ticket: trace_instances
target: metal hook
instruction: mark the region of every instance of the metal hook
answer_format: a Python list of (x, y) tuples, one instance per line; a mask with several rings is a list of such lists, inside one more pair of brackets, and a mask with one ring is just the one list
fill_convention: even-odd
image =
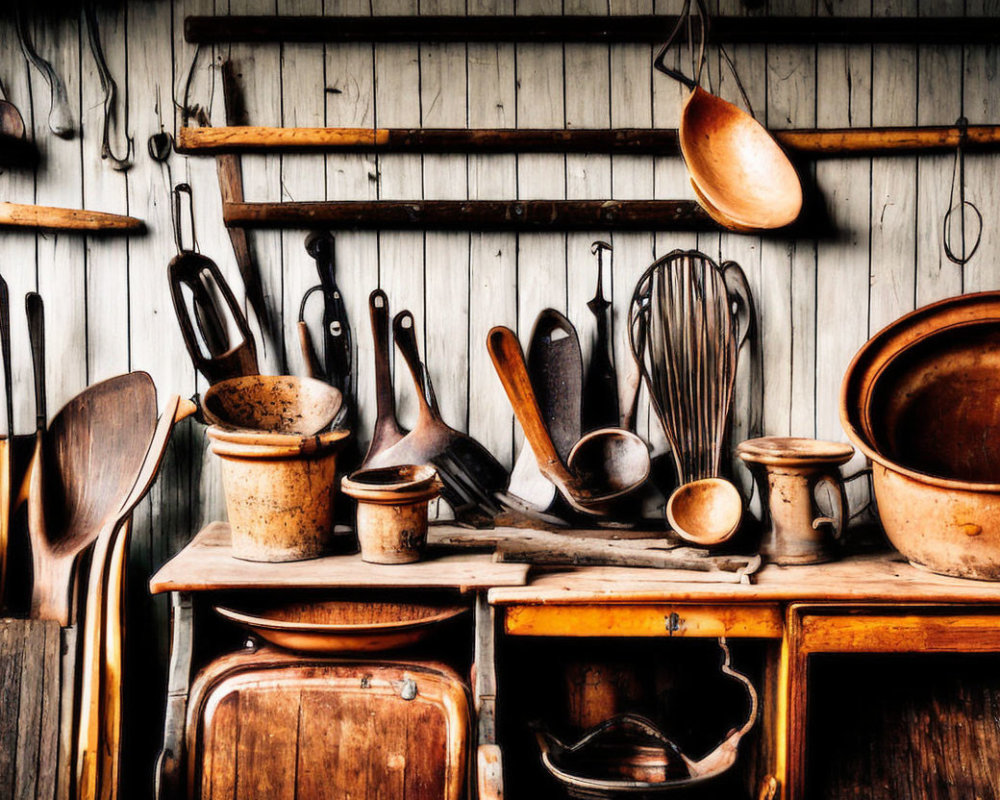
[(96, 14), (92, 0), (87, 0), (84, 4), (84, 8), (90, 48), (96, 64), (104, 96), (103, 104), (104, 112), (101, 158), (110, 160), (113, 169), (122, 172), (127, 171), (131, 166), (131, 158), (133, 150), (133, 139), (126, 134), (126, 154), (121, 158), (113, 153), (110, 143), (110, 123), (115, 110), (115, 102), (117, 94), (117, 86), (107, 65), (100, 40)]
[[(195, 227), (193, 208), (193, 195), (190, 185), (186, 183), (182, 183), (175, 186), (172, 192), (173, 203), (172, 208), (172, 221), (176, 246), (179, 254), (199, 252), (198, 244)], [(192, 249), (184, 249), (183, 244), (183, 228), (181, 218), (181, 194), (188, 194), (188, 206), (192, 239)]]
[[(949, 197), (949, 206), (943, 220), (942, 243), (947, 259), (960, 266), (966, 264), (973, 256), (980, 245), (982, 233), (982, 215), (974, 203), (966, 199), (965, 165), (964, 160), (965, 156), (964, 149), (968, 139), (968, 119), (962, 115), (956, 122), (959, 135), (956, 148), (952, 179)], [(956, 255), (951, 245), (951, 219), (954, 211), (958, 211), (961, 230), (961, 255)], [(977, 233), (970, 250), (966, 248), (965, 227), (967, 207), (976, 215)], [(954, 203), (956, 179), (958, 183), (958, 203)]]
[(15, 22), (22, 51), (27, 60), (42, 74), (50, 89), (50, 110), (48, 120), (48, 125), (53, 134), (63, 138), (72, 138), (74, 131), (74, 126), (65, 84), (50, 63), (39, 55), (34, 47), (24, 20), (20, 0), (14, 2)]

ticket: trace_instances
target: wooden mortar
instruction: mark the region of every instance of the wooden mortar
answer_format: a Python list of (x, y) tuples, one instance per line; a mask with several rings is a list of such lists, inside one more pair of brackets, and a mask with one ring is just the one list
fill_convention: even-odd
[(420, 560), (426, 542), (428, 518), (428, 502), (440, 494), (441, 485), (432, 466), (403, 465), (402, 466), (358, 471), (342, 480), (341, 487), (343, 492), (357, 501), (356, 527), (363, 560), (371, 563), (390, 564), (412, 563)]
[(229, 520), (232, 530), (232, 549), (234, 557), (250, 561), (279, 562), (309, 559), (323, 555), (328, 548), (333, 528), (334, 497), (336, 490), (336, 457), (340, 443), (349, 435), (347, 430), (336, 430), (315, 436), (301, 437), (279, 434), (236, 432), (212, 425), (208, 430), (213, 452), (222, 459), (222, 474)]

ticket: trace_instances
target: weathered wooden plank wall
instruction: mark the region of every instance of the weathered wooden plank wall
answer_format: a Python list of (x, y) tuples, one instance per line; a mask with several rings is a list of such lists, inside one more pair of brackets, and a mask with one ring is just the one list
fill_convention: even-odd
[[(239, 275), (223, 225), (213, 161), (175, 156), (161, 166), (145, 154), (148, 135), (179, 125), (181, 105), (200, 104), (216, 125), (224, 122), (218, 66), (224, 56), (236, 61), (252, 123), (285, 125), (571, 127), (676, 125), (682, 90), (667, 78), (651, 74), (649, 45), (467, 44), (226, 46), (197, 49), (183, 41), (183, 17), (195, 13), (369, 14), (621, 14), (677, 11), (678, 0), (147, 0), (98, 3), (105, 49), (125, 105), (115, 138), (119, 150), (126, 132), (135, 138), (135, 166), (124, 175), (100, 161), (100, 86), (76, 8), (63, 6), (31, 21), (38, 48), (65, 77), (82, 136), (60, 140), (47, 131), (48, 89), (19, 53), (12, 19), (0, 18), (0, 81), (21, 110), (44, 158), (37, 173), (0, 172), (0, 199), (123, 211), (146, 219), (148, 232), (127, 241), (5, 231), (0, 240), (0, 269), (12, 287), (17, 431), (28, 432), (34, 425), (29, 356), (20, 296), (38, 288), (47, 302), (49, 412), (89, 383), (127, 369), (148, 369), (161, 392), (188, 395), (205, 388), (189, 364), (173, 315), (164, 268), (173, 254), (169, 186), (187, 180), (194, 188), (198, 243), (239, 289)], [(764, 338), (764, 432), (842, 438), (836, 412), (836, 392), (847, 361), (869, 334), (918, 303), (998, 285), (997, 155), (970, 156), (970, 196), (984, 212), (983, 247), (964, 271), (944, 258), (940, 238), (953, 165), (950, 155), (827, 162), (809, 167), (841, 232), (825, 241), (716, 234), (629, 233), (609, 236), (616, 253), (605, 274), (615, 313), (615, 355), (621, 371), (627, 370), (626, 314), (634, 281), (654, 257), (677, 247), (699, 247), (714, 257), (741, 262), (756, 296)], [(339, 277), (355, 330), (360, 437), (366, 440), (374, 414), (367, 294), (378, 285), (388, 291), (393, 310), (412, 309), (446, 420), (471, 431), (510, 464), (521, 441), (482, 342), (490, 325), (505, 322), (527, 337), (539, 309), (554, 305), (578, 323), (586, 353), (594, 327), (587, 306), (597, 271), (588, 247), (595, 233), (342, 233), (338, 238)], [(997, 47), (760, 45), (734, 47), (732, 54), (758, 114), (772, 128), (818, 125), (949, 124), (963, 111), (972, 123), (1000, 122)], [(693, 197), (680, 160), (665, 156), (332, 154), (246, 157), (247, 199)], [(157, 488), (142, 508), (133, 536), (130, 593), (131, 656), (146, 662), (150, 684), (160, 685), (165, 651), (165, 607), (145, 599), (144, 579), (203, 522), (223, 514), (218, 470), (205, 453), (202, 429), (190, 422), (179, 429)], [(271, 309), (283, 334), (262, 353), (264, 369), (302, 368), (293, 331), (299, 300), (315, 276), (299, 232), (252, 234)], [(724, 13), (826, 15), (996, 14), (997, 0), (950, 0), (932, 5), (910, 0), (776, 0), (750, 10), (739, 0), (718, 0)], [(398, 391), (402, 422), (413, 424), (416, 408), (409, 378), (401, 369)], [(737, 100), (735, 84), (714, 52), (711, 70), (725, 97)], [(659, 446), (664, 437), (643, 405), (638, 428)], [(757, 427), (740, 417), (739, 435)]]

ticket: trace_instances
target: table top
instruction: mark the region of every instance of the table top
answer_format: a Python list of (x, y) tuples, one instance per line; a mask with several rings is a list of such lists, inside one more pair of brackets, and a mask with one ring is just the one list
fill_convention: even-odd
[(381, 565), (363, 562), (359, 554), (330, 556), (302, 561), (275, 563), (243, 561), (232, 556), (229, 523), (213, 522), (197, 534), (194, 539), (160, 569), (150, 580), (150, 591), (154, 594), (171, 591), (197, 592), (260, 589), (415, 588), (448, 588), (471, 590), (524, 584), (530, 566), (521, 564), (494, 563), (491, 553), (465, 552), (455, 555), (436, 555), (432, 552), (425, 560), (411, 564)]
[(658, 570), (611, 567), (587, 567), (534, 570), (526, 584), (518, 587), (495, 587), (489, 591), (489, 601), (495, 605), (549, 604), (690, 602), (694, 603), (777, 602), (927, 603), (932, 604), (966, 603), (1000, 605), (1000, 583), (942, 576), (911, 565), (897, 551), (875, 554), (851, 556), (839, 561), (813, 565), (791, 566), (764, 565), (753, 577), (753, 584), (690, 582), (665, 580)]
[[(857, 555), (829, 563), (801, 566), (764, 565), (753, 577), (753, 584), (714, 583), (703, 574), (656, 568), (598, 567), (530, 567), (526, 564), (495, 562), (489, 548), (500, 535), (516, 535), (512, 529), (480, 532), (445, 524), (431, 525), (429, 554), (423, 561), (401, 565), (379, 565), (363, 562), (358, 554), (329, 556), (305, 561), (273, 563), (243, 561), (232, 557), (228, 523), (212, 522), (150, 579), (151, 593), (172, 591), (218, 591), (260, 589), (444, 588), (489, 591), (489, 601), (497, 605), (688, 602), (695, 603), (814, 602), (965, 604), (1000, 605), (1000, 583), (940, 576), (911, 565), (897, 552)], [(466, 546), (458, 552), (439, 546), (460, 541)]]

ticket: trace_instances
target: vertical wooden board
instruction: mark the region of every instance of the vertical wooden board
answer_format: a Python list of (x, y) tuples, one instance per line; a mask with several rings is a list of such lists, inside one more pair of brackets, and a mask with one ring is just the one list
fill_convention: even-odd
[(232, 692), (218, 703), (213, 712), (210, 722), (204, 718), (197, 724), (206, 726), (201, 753), (190, 752), (188, 757), (201, 759), (201, 795), (204, 800), (232, 800), (237, 784), (237, 748), (239, 736), (240, 704), (240, 693)]
[[(425, 320), (416, 324), (424, 326), (425, 361), (434, 382), (443, 418), (452, 426), (464, 430), (468, 429), (469, 362), (470, 234), (466, 232), (427, 232), (423, 240), (426, 263), (425, 290)], [(467, 68), (466, 43), (426, 43), (420, 49), (421, 126), (431, 128), (466, 128), (468, 119)], [(423, 196), (428, 199), (466, 199), (468, 195), (468, 156), (460, 154), (424, 155), (423, 164)], [(422, 0), (419, 13), (433, 15), (460, 14), (465, 13), (465, 0)]]
[[(24, 294), (37, 288), (36, 233), (29, 231), (10, 230), (4, 232), (0, 245), (0, 271), (8, 285), (11, 307), (12, 375), (14, 386), (31, 387), (31, 363), (23, 300)], [(15, 104), (23, 118), (28, 139), (37, 139), (51, 136), (44, 122), (48, 96), (32, 96), (28, 64), (17, 45), (17, 37), (13, 14), (0, 17), (0, 39), (11, 46), (0, 47), (0, 78), (7, 93), (7, 99)], [(35, 203), (35, 171), (28, 169), (18, 169), (0, 166), (0, 196), (7, 200), (29, 204)], [(14, 421), (15, 431), (24, 432), (34, 429), (35, 412), (33, 392), (20, 389), (13, 392)], [(37, 128), (32, 122), (37, 113), (43, 126)]]
[[(87, 238), (86, 243), (86, 327), (87, 379), (91, 383), (129, 371), (129, 282), (128, 241), (122, 237)], [(113, 170), (110, 159), (101, 159), (104, 116), (104, 96), (96, 63), (90, 47), (85, 25), (81, 35), (82, 95), (83, 169), (84, 207), (122, 214), (130, 213), (126, 173)], [(97, 10), (99, 36), (107, 64), (117, 89), (109, 140), (113, 154), (121, 157), (126, 154), (128, 91), (126, 68), (126, 25), (127, 11), (124, 3), (114, 3)], [(142, 217), (145, 211), (136, 209), (136, 216)]]
[[(654, 258), (654, 237), (652, 232), (614, 232), (609, 239), (614, 248), (610, 266), (610, 282), (606, 284), (612, 304), (613, 355), (619, 382), (621, 412), (625, 414), (631, 396), (626, 389), (627, 382), (637, 371), (628, 336), (628, 320), (630, 301), (638, 278)], [(632, 43), (610, 45), (609, 124), (613, 127), (648, 128), (652, 126), (652, 61), (654, 53), (652, 46)], [(653, 156), (613, 155), (610, 166), (610, 196), (616, 199), (653, 198)], [(653, 10), (653, 0), (610, 0), (611, 15), (648, 14)], [(648, 402), (641, 401), (635, 427), (643, 435), (648, 435), (649, 425)]]
[[(734, 445), (746, 439), (761, 435), (763, 408), (760, 400), (762, 389), (760, 331), (758, 326), (756, 348), (752, 343), (741, 351), (732, 404), (730, 438)], [(717, 251), (706, 250), (720, 265), (730, 260), (739, 264), (746, 276), (757, 312), (762, 304), (762, 282), (761, 240), (759, 236), (722, 232), (717, 238)], [(755, 45), (730, 45), (727, 49), (757, 117), (761, 120), (766, 112), (766, 81), (767, 67), (765, 46)], [(721, 55), (718, 59), (718, 83), (720, 96), (742, 108), (744, 103), (733, 75)], [(752, 498), (752, 510), (758, 512), (760, 499), (752, 497), (754, 487), (752, 479), (741, 460), (733, 452), (727, 466), (739, 480), (745, 497)], [(766, 9), (749, 9), (739, 0), (720, 0), (719, 14), (762, 16)], [(703, 247), (707, 237), (699, 236), (699, 242)]]
[(14, 797), (17, 746), (20, 730), (18, 722), (23, 651), (27, 622), (22, 620), (4, 619), (0, 621), (0, 797)]
[[(873, 158), (871, 182), (869, 328), (869, 336), (913, 308), (915, 291), (915, 265), (917, 241), (916, 218), (917, 157)], [(915, 125), (917, 120), (918, 94), (917, 71), (917, 47), (913, 45), (873, 46), (872, 59), (872, 123), (879, 126)], [(880, 16), (915, 16), (918, 8), (916, 0), (898, 0), (873, 6), (873, 14)]]
[[(565, 48), (565, 124), (567, 128), (608, 128), (610, 124), (610, 46), (598, 44), (567, 44)], [(570, 232), (566, 238), (567, 289), (567, 314), (577, 327), (585, 369), (591, 358), (597, 330), (596, 319), (585, 303), (594, 296), (596, 280), (596, 257), (590, 253), (592, 241), (609, 238), (608, 232), (596, 230), (588, 232)], [(566, 196), (570, 199), (603, 199), (611, 196), (611, 156), (604, 154), (567, 154), (566, 159)], [(566, 0), (563, 11), (568, 15), (602, 16), (609, 13), (608, 0)], [(605, 296), (613, 292), (610, 259), (605, 258)]]
[[(322, 127), (325, 123), (325, 48), (322, 43), (312, 44), (283, 44), (280, 48), (281, 93), (280, 98), (280, 124), (286, 127)], [(300, 231), (285, 231), (280, 234), (283, 335), (287, 373), (303, 374), (301, 354), (295, 329), (299, 306), (305, 291), (318, 282), (315, 263), (304, 249), (306, 234)], [(326, 190), (325, 161), (323, 154), (294, 153), (280, 156), (281, 201), (304, 201), (325, 199)], [(277, 13), (284, 15), (320, 15), (323, 10), (323, 0), (278, 0)], [(322, 360), (323, 342), (321, 326), (313, 326), (314, 345)], [(317, 315), (323, 305), (320, 294), (312, 299), (311, 307)]]
[[(301, 797), (320, 797), (336, 776), (340, 778), (344, 756), (350, 745), (350, 741), (343, 741), (342, 727), (331, 723), (338, 718), (344, 700), (333, 692), (320, 689), (304, 689), (301, 694), (300, 729), (312, 732), (308, 745), (299, 749), (297, 768), (297, 791)], [(354, 785), (339, 781), (338, 785), (344, 790), (355, 790)], [(366, 717), (361, 711), (359, 719)]]
[[(815, 396), (816, 420), (815, 434), (824, 439), (847, 440), (839, 422), (839, 391), (844, 372), (859, 347), (867, 340), (868, 324), (864, 300), (868, 296), (871, 159), (824, 160), (816, 165), (816, 181), (827, 201), (828, 212), (836, 234), (832, 240), (820, 240), (817, 245)], [(865, 127), (871, 125), (871, 45), (831, 45), (819, 48), (817, 56), (817, 124), (822, 127)], [(836, 14), (861, 16), (870, 12), (870, 0), (852, 0), (836, 6)]]
[[(39, 234), (37, 242), (38, 290), (44, 299), (47, 324), (45, 342), (49, 357), (46, 364), (47, 399), (50, 415), (87, 385), (86, 290), (87, 268), (84, 241), (80, 236), (48, 232)], [(34, 130), (44, 168), (37, 173), (36, 200), (38, 204), (78, 208), (83, 204), (83, 182), (81, 168), (82, 138), (80, 134), (80, 55), (81, 33), (79, 20), (75, 15), (42, 14), (33, 17), (29, 23), (37, 51), (50, 62), (65, 83), (75, 129), (73, 138), (67, 140), (55, 136), (47, 129), (49, 88), (37, 70), (31, 70), (31, 90), (34, 98), (44, 98), (35, 108)]]
[[(518, 237), (517, 274), (518, 298), (517, 331), (525, 350), (538, 313), (548, 306), (567, 312), (566, 233), (525, 233)], [(561, 128), (565, 126), (564, 57), (560, 43), (516, 44), (516, 125), (520, 128), (547, 127)], [(517, 159), (517, 196), (521, 199), (560, 199), (566, 197), (565, 156), (554, 154), (518, 154)], [(541, 0), (522, 0), (515, 5), (515, 14), (522, 15), (553, 13), (552, 4)]]
[[(421, 119), (420, 70), (420, 44), (378, 44), (375, 49), (375, 124), (379, 127), (419, 127)], [(392, 314), (408, 308), (415, 317), (419, 346), (424, 350), (423, 335), (425, 320), (425, 263), (422, 232), (383, 231), (379, 233), (379, 284), (387, 293)], [(422, 156), (412, 154), (381, 154), (377, 160), (378, 189), (380, 199), (420, 199), (422, 195)], [(417, 403), (413, 384), (400, 359), (396, 373), (397, 414), (403, 426), (410, 428), (415, 424)], [(415, 14), (418, 10), (417, 0), (386, 0), (373, 9), (379, 15), (398, 15)]]
[[(49, 621), (45, 627), (44, 657), (42, 666), (43, 676), (43, 693), (39, 735), (39, 765), (54, 765), (57, 759), (60, 724), (60, 664), (62, 636), (61, 628), (55, 621)], [(49, 800), (55, 796), (56, 788), (56, 770), (49, 766), (38, 770), (36, 793), (37, 800)]]
[[(996, 186), (995, 154), (973, 154), (966, 157), (967, 199), (972, 201), (983, 215), (982, 238), (979, 249), (964, 268), (963, 290), (967, 292), (991, 290), (1000, 288), (1000, 276), (997, 266), (1000, 261), (1000, 230), (989, 221), (995, 216), (990, 212), (1000, 206), (1000, 189)], [(1000, 99), (997, 95), (996, 87), (1000, 69), (1000, 48), (995, 45), (978, 45), (966, 48), (964, 59), (963, 100), (964, 112), (971, 124), (983, 123), (1000, 118)], [(966, 5), (966, 14), (970, 16), (997, 16), (1000, 12), (1000, 5), (994, 0), (970, 0)], [(970, 248), (975, 235), (971, 218), (967, 222), (967, 241)]]
[[(355, 388), (358, 402), (356, 429), (362, 452), (367, 449), (375, 416), (374, 372), (368, 296), (378, 284), (378, 234), (368, 231), (342, 231), (337, 236), (338, 285), (342, 291), (355, 342)], [(326, 124), (333, 126), (370, 127), (374, 126), (374, 90), (373, 45), (369, 43), (327, 45), (325, 55), (325, 82)], [(326, 156), (327, 197), (331, 199), (370, 200), (377, 197), (377, 170), (375, 154), (369, 153), (331, 153)], [(325, 2), (325, 13), (363, 15), (370, 14), (369, 0), (343, 0), (337, 3)]]
[(301, 697), (299, 691), (292, 688), (263, 688), (249, 688), (241, 692), (239, 707), (238, 739), (236, 750), (236, 788), (235, 797), (239, 800), (255, 800), (265, 797), (275, 800), (295, 800), (295, 774), (299, 742), (297, 736)]
[[(916, 305), (921, 306), (933, 301), (962, 293), (962, 270), (945, 256), (942, 241), (942, 222), (950, 202), (949, 194), (954, 158), (949, 154), (922, 156), (918, 163), (917, 196), (917, 223)], [(952, 125), (960, 115), (962, 103), (962, 48), (926, 45), (920, 47), (918, 53), (918, 92), (917, 123), (921, 125)], [(941, 0), (932, 10), (921, 5), (920, 15), (963, 15), (964, 3), (960, 0)]]
[(35, 800), (39, 783), (40, 772), (47, 771), (48, 764), (39, 760), (42, 734), (42, 715), (45, 692), (46, 629), (52, 624), (36, 620), (24, 622), (23, 657), (21, 665), (20, 695), (18, 703), (17, 726), (19, 732), (16, 753), (16, 769), (13, 799), (18, 800)]
[[(763, 347), (764, 383), (764, 433), (809, 436), (815, 434), (814, 395), (815, 353), (815, 298), (816, 284), (815, 243), (810, 240), (781, 238), (762, 240), (761, 261), (762, 278), (759, 307)], [(767, 66), (767, 103), (765, 117), (768, 128), (811, 127), (815, 125), (815, 48), (800, 46), (768, 46), (766, 50)], [(769, 14), (808, 13), (803, 3), (784, 0), (770, 5)]]
[[(247, 309), (247, 318), (257, 337), (258, 357), (261, 372), (265, 374), (281, 374), (285, 372), (285, 349), (286, 329), (284, 317), (282, 243), (283, 235), (280, 231), (258, 230), (248, 233), (267, 307), (277, 334), (276, 343), (266, 342), (253, 313)], [(283, 99), (281, 61), (283, 48), (274, 44), (232, 44), (229, 55), (237, 67), (238, 79), (250, 125), (280, 125)], [(274, 200), (287, 199), (282, 184), (282, 156), (275, 154), (242, 157), (244, 192), (247, 200)], [(229, 14), (275, 14), (276, 0), (229, 0)], [(215, 228), (219, 249), (231, 249), (220, 219)], [(234, 291), (239, 298), (244, 294), (242, 282), (238, 277), (233, 280)], [(310, 79), (304, 76), (300, 89)]]
[[(509, 467), (513, 458), (513, 413), (486, 350), (487, 333), (495, 324), (517, 328), (517, 234), (497, 232), (472, 232), (469, 242), (469, 432)], [(516, 109), (514, 44), (470, 43), (468, 47), (468, 126), (514, 128)], [(472, 155), (468, 159), (468, 196), (473, 199), (499, 199), (516, 197), (517, 188), (517, 158), (513, 155)], [(468, 10), (470, 15), (513, 14), (514, 0), (470, 0)]]

